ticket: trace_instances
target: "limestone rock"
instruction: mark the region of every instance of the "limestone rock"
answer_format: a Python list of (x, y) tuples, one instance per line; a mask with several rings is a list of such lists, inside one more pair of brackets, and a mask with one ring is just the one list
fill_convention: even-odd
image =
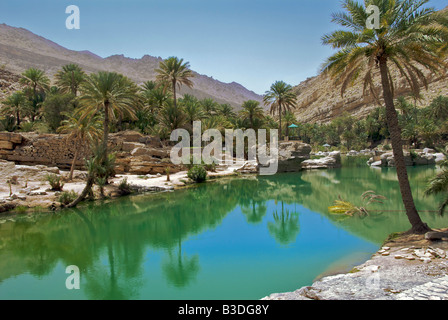
[(341, 166), (341, 156), (339, 151), (335, 151), (330, 153), (328, 153), (330, 154), (326, 157), (318, 159), (307, 160), (302, 163), (302, 168), (307, 170), (316, 169), (323, 169), (340, 168)]
[(301, 164), (306, 160), (310, 158), (311, 146), (307, 144), (297, 141), (279, 142), (279, 151), (278, 168), (278, 172), (297, 172), (302, 169)]

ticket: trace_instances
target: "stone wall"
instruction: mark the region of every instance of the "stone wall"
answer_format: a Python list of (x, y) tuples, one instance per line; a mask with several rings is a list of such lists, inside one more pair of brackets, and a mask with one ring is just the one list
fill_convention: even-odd
[[(68, 170), (72, 163), (75, 151), (75, 142), (66, 135), (25, 133), (0, 133), (0, 159), (16, 162), (16, 164), (29, 165), (43, 165)], [(170, 149), (163, 146), (160, 140), (156, 138), (148, 136), (144, 136), (137, 132), (128, 131), (110, 135), (109, 144), (110, 151), (116, 152), (116, 172), (121, 173), (140, 174), (138, 175), (165, 173), (168, 166), (171, 174), (180, 171), (181, 167), (172, 165), (170, 161)], [(76, 169), (80, 170), (84, 169), (85, 158), (89, 157), (91, 152), (87, 144), (79, 149), (78, 157), (75, 163)]]

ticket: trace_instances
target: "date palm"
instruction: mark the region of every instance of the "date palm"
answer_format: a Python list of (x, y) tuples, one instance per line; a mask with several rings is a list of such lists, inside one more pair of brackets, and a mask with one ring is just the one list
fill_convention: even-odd
[(82, 117), (79, 112), (72, 115), (66, 113), (67, 119), (62, 121), (62, 125), (57, 129), (58, 133), (68, 134), (67, 139), (74, 141), (74, 155), (68, 179), (70, 182), (73, 178), (73, 174), (76, 162), (77, 161), (79, 152), (83, 145), (88, 145), (92, 143), (100, 138), (102, 133), (100, 120), (98, 116), (95, 116), (91, 118), (87, 117)]
[(44, 99), (42, 94), (49, 89), (50, 80), (45, 74), (45, 72), (41, 70), (33, 68), (30, 68), (23, 72), (20, 81), (20, 83), (26, 86), (25, 91), (24, 91), (29, 97), (30, 104), (29, 115), (33, 123), (37, 115), (38, 117), (40, 106)]
[(258, 101), (252, 100), (247, 100), (249, 101), (245, 101), (242, 105), (242, 109), (240, 112), (241, 117), (245, 120), (249, 122), (249, 124), (250, 128), (254, 129), (255, 127), (255, 120), (258, 119), (264, 119), (265, 114), (264, 110), (260, 107), (260, 103)]
[(100, 72), (89, 75), (84, 83), (80, 86), (81, 95), (80, 100), (83, 117), (94, 116), (100, 112), (103, 116), (103, 137), (102, 144), (104, 161), (106, 161), (108, 154), (108, 150), (107, 146), (108, 140), (110, 121), (118, 116), (119, 117), (127, 116), (134, 120), (136, 120), (135, 113), (141, 102), (138, 92), (138, 88), (130, 79), (120, 74), (113, 72), (100, 71)]
[(69, 64), (62, 67), (62, 69), (57, 72), (55, 76), (56, 80), (56, 85), (61, 88), (62, 93), (71, 93), (75, 96), (77, 96), (79, 89), (80, 85), (85, 81), (86, 75), (80, 66), (75, 64)]
[(26, 101), (25, 97), (23, 93), (19, 91), (12, 93), (3, 103), (7, 106), (2, 111), (2, 113), (6, 113), (13, 114), (16, 118), (16, 124), (19, 128), (20, 126), (21, 119), (20, 116), (21, 114), (24, 110), (25, 103)]
[(183, 62), (183, 60), (176, 57), (170, 57), (165, 60), (160, 62), (159, 68), (155, 70), (157, 74), (156, 78), (158, 82), (165, 84), (164, 87), (165, 90), (170, 85), (172, 90), (174, 99), (174, 107), (177, 108), (176, 93), (176, 86), (180, 89), (181, 85), (185, 85), (192, 88), (194, 84), (191, 79), (194, 75), (190, 68), (189, 62)]
[[(390, 71), (393, 66), (406, 81), (410, 89), (417, 95), (421, 86), (427, 86), (424, 70), (439, 74), (448, 67), (444, 61), (447, 50), (448, 33), (446, 13), (436, 13), (433, 9), (424, 7), (428, 0), (365, 0), (363, 4), (353, 0), (343, 0), (342, 5), (346, 12), (333, 14), (333, 21), (345, 28), (322, 36), (323, 43), (339, 50), (324, 63), (322, 71), (328, 72), (341, 87), (342, 95), (350, 85), (360, 81), (363, 85), (364, 94), (371, 94), (378, 99), (378, 95), (375, 86), (377, 79), (374, 72), (378, 69), (383, 99), (386, 106), (386, 116), (391, 138), (401, 195), (408, 218), (412, 226), (410, 232), (421, 233), (428, 231), (429, 227), (422, 221), (415, 206), (408, 178), (402, 147), (401, 131), (394, 103), (394, 79)], [(369, 29), (366, 24), (371, 15), (365, 10), (370, 5), (376, 5), (380, 10), (380, 24), (378, 29)]]
[(229, 104), (221, 104), (218, 109), (218, 114), (223, 116), (227, 118), (228, 119), (232, 119), (236, 117), (236, 115), (234, 111), (232, 106)]
[[(440, 164), (440, 166), (443, 170), (434, 177), (429, 180), (428, 185), (425, 191), (425, 195), (433, 195), (444, 194), (446, 198), (440, 203), (439, 208), (439, 215), (443, 215), (448, 205), (448, 161), (447, 159)], [(448, 159), (448, 154), (444, 153)]]
[(195, 97), (191, 95), (187, 94), (185, 94), (183, 98), (179, 101), (183, 111), (184, 112), (186, 117), (186, 121), (190, 124), (191, 128), (193, 128), (193, 122), (196, 121), (203, 119), (205, 116), (205, 114), (198, 99)]
[(271, 85), (270, 90), (266, 92), (263, 98), (264, 104), (270, 106), (270, 113), (273, 115), (278, 114), (279, 118), (280, 141), (282, 138), (282, 116), (285, 111), (289, 111), (296, 107), (297, 97), (293, 91), (291, 86), (282, 81), (277, 81)]

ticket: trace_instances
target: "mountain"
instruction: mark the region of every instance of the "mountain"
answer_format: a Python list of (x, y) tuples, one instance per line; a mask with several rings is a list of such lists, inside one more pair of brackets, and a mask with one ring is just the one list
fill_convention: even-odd
[[(139, 59), (128, 58), (123, 55), (115, 55), (103, 58), (89, 51), (78, 51), (70, 50), (25, 29), (9, 26), (5, 24), (0, 24), (0, 69), (4, 72), (10, 72), (14, 74), (19, 74), (31, 67), (38, 68), (45, 71), (50, 78), (64, 65), (71, 63), (79, 64), (87, 73), (96, 72), (102, 70), (120, 72), (140, 84), (148, 80), (154, 80), (156, 75), (155, 70), (163, 59), (146, 55)], [(191, 89), (182, 86), (181, 94), (190, 93), (201, 99), (206, 98), (212, 98), (221, 103), (229, 103), (238, 110), (244, 101), (249, 100), (261, 101), (262, 97), (237, 83), (226, 83), (216, 80), (211, 77), (194, 72), (195, 76), (193, 80), (195, 86)]]
[[(346, 112), (358, 118), (366, 117), (373, 108), (379, 107), (372, 96), (363, 96), (363, 86), (362, 81), (351, 87), (341, 96), (340, 86), (335, 86), (331, 78), (326, 73), (322, 73), (317, 76), (308, 79), (293, 88), (298, 97), (298, 106), (295, 112), (297, 119), (301, 122), (309, 122), (326, 123)], [(440, 95), (448, 96), (448, 72), (442, 76), (437, 76), (426, 72), (428, 83), (428, 91), (423, 86), (421, 91), (422, 99), (416, 102), (418, 106), (426, 106), (435, 98)], [(397, 69), (391, 66), (391, 70), (392, 76), (396, 85), (395, 92), (395, 97), (406, 96), (411, 93), (409, 86)], [(382, 91), (379, 70), (375, 74), (376, 91), (382, 98)], [(448, 7), (442, 10), (448, 12)]]

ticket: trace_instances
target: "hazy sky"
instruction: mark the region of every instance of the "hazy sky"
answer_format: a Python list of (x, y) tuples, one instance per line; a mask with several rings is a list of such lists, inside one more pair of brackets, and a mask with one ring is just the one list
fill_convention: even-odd
[[(332, 52), (330, 48), (321, 45), (321, 36), (337, 28), (331, 21), (331, 13), (341, 11), (340, 1), (336, 0), (73, 0), (0, 0), (0, 22), (17, 27), (22, 27), (72, 50), (88, 50), (103, 57), (119, 53), (132, 58), (140, 58), (146, 54), (163, 57), (177, 56), (189, 61), (192, 69), (224, 82), (237, 82), (262, 95), (275, 80), (283, 80), (295, 86), (308, 77), (316, 75), (321, 64)], [(68, 15), (65, 11), (68, 5), (77, 5), (80, 10), (80, 30), (67, 30), (65, 24)], [(448, 0), (430, 0), (429, 5), (439, 9), (448, 5)]]

